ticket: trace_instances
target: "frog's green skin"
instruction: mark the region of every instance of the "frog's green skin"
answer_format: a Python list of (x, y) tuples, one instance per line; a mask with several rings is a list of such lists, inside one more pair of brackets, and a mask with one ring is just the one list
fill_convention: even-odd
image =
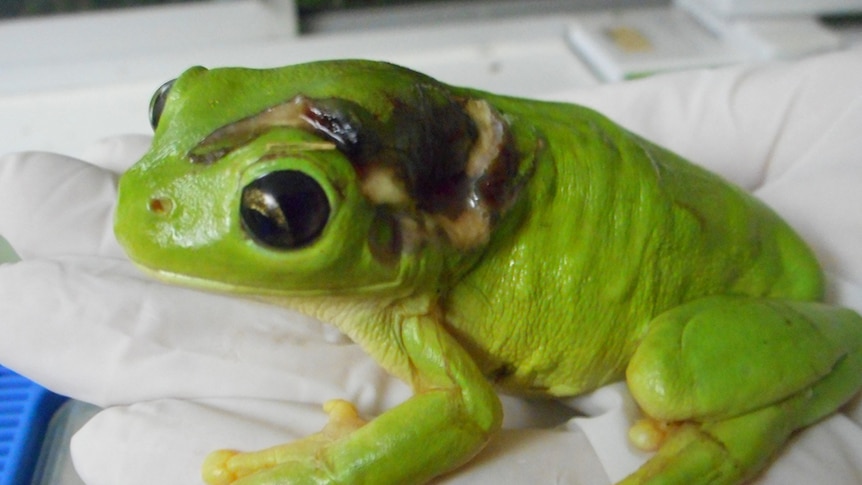
[(420, 74), (392, 65), (359, 61), (332, 61), (267, 70), (191, 68), (155, 98), (155, 138), (150, 152), (121, 179), (115, 232), (133, 261), (171, 281), (269, 299), (330, 321), (360, 344), (389, 371), (413, 385), (415, 396), (365, 425), (348, 403), (330, 402), (331, 424), (322, 432), (299, 442), (256, 453), (215, 452), (203, 471), (210, 483), (274, 484), (301, 483), (420, 483), (468, 462), (501, 425), (501, 407), (495, 391), (566, 397), (624, 378), (647, 417), (672, 425), (657, 455), (624, 483), (738, 483), (756, 474), (793, 431), (831, 413), (854, 394), (862, 382), (862, 320), (851, 311), (821, 304), (821, 273), (811, 251), (773, 212), (740, 190), (583, 107), (509, 98), (442, 84)]

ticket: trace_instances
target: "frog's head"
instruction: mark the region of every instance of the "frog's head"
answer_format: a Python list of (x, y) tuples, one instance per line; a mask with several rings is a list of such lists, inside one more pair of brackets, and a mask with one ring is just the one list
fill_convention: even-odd
[(493, 226), (517, 192), (516, 158), (505, 119), (486, 103), (415, 72), (388, 64), (360, 61), (328, 61), (269, 70), (193, 68), (159, 90), (151, 102), (151, 120), (156, 133), (150, 151), (122, 177), (115, 226), (116, 236), (134, 261), (164, 277), (212, 288), (255, 293), (280, 294), (371, 291), (429, 283), (473, 258), (488, 241)]

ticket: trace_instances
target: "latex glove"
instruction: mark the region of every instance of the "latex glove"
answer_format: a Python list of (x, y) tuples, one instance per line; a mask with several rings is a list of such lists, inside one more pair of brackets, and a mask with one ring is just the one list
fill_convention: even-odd
[[(0, 266), (0, 362), (61, 393), (107, 407), (77, 435), (72, 446), (75, 463), (87, 484), (196, 484), (202, 457), (217, 447), (256, 449), (313, 433), (326, 421), (318, 404), (335, 396), (353, 400), (363, 414), (374, 415), (406, 398), (410, 393), (334, 330), (283, 309), (225, 296), (161, 285), (132, 269), (112, 238), (110, 218), (117, 171), (127, 166), (147, 147), (142, 139), (119, 138), (96, 146), (88, 160), (103, 168), (51, 154), (16, 155), (0, 160), (0, 233), (10, 241), (24, 261)], [(854, 51), (794, 64), (666, 76), (587, 91), (554, 94), (555, 98), (590, 104), (638, 132), (720, 172), (761, 195), (813, 243), (831, 278), (831, 299), (862, 310), (862, 227), (856, 208), (862, 205), (859, 128), (862, 124), (862, 52)], [(624, 434), (635, 411), (621, 384), (557, 405), (506, 400), (507, 428), (473, 463), (446, 479), (452, 483), (497, 483), (552, 482), (605, 484), (632, 471), (646, 457), (630, 450)], [(858, 483), (862, 474), (862, 406), (856, 405), (797, 436), (760, 481), (769, 484)], [(576, 409), (592, 417), (569, 419)]]

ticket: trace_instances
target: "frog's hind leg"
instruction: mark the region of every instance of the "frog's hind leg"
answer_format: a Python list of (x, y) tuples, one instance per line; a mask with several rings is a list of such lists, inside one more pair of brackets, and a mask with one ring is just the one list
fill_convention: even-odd
[(853, 311), (816, 303), (737, 297), (712, 297), (692, 302), (658, 316), (639, 346), (627, 370), (629, 388), (647, 416), (658, 421), (672, 423), (671, 430), (654, 457), (622, 484), (734, 484), (750, 478), (762, 470), (791, 434), (833, 412), (853, 396), (862, 385), (862, 318)]

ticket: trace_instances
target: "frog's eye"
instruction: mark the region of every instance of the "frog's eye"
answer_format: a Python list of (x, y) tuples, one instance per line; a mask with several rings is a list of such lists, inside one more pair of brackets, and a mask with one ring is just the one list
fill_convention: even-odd
[(165, 83), (157, 89), (150, 101), (149, 110), (149, 115), (151, 127), (155, 130), (157, 127), (165, 105), (167, 96), (176, 80), (175, 79)]
[(313, 178), (301, 172), (293, 170), (271, 172), (255, 180), (243, 189), (240, 210), (241, 220), (246, 231), (259, 243), (277, 249), (296, 249), (310, 244), (322, 233), (328, 221), (330, 210), (330, 205), (325, 192)]

